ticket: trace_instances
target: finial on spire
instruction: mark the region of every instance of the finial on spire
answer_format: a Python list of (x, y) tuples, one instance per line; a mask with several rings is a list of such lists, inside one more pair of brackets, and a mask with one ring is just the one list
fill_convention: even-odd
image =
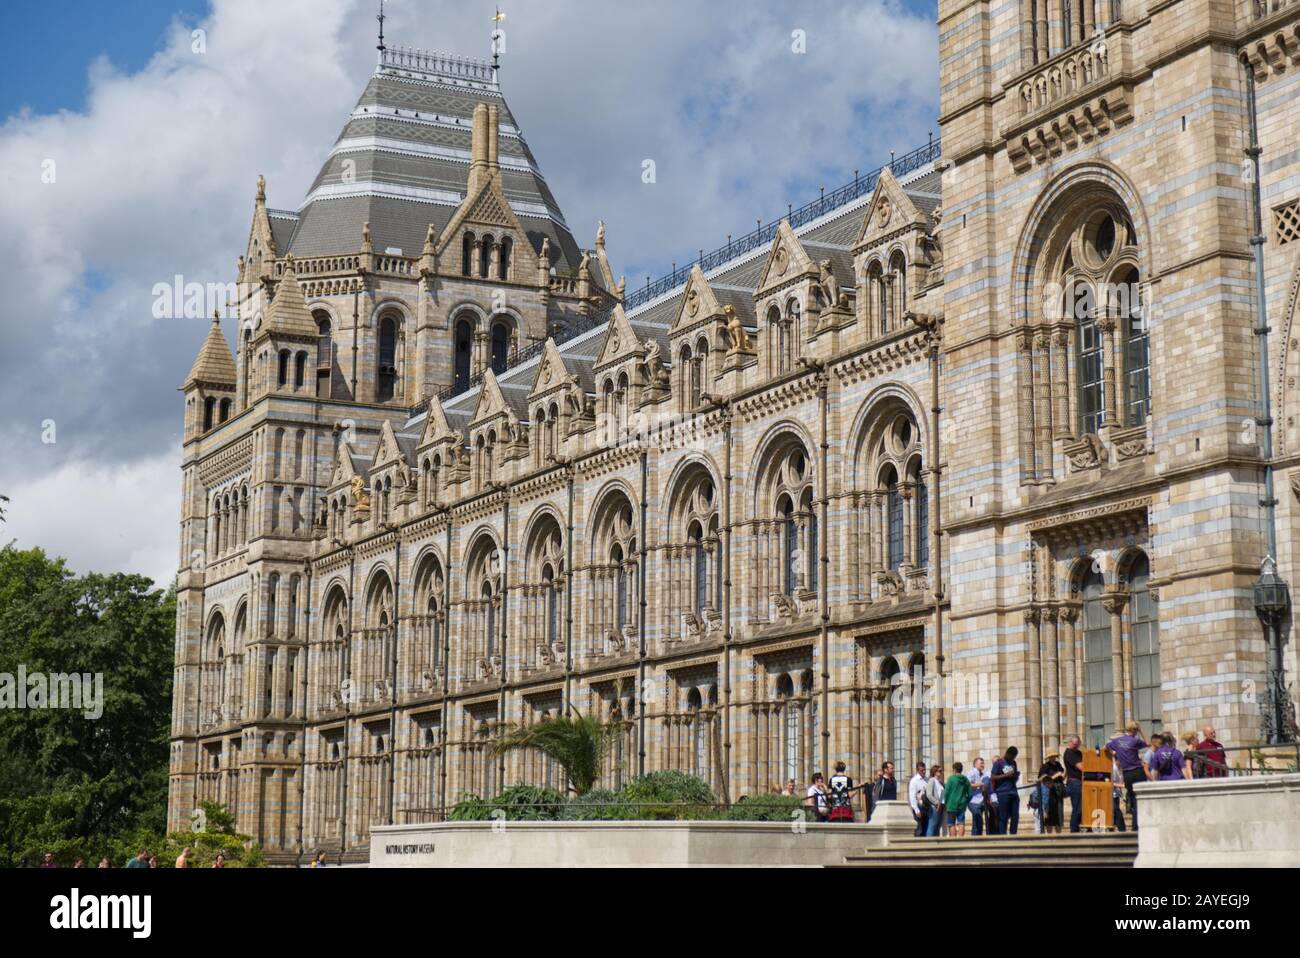
[(214, 306), (213, 314), (212, 318), (213, 326), (220, 326), (220, 312), (219, 307)]
[(384, 39), (384, 23), (385, 19), (384, 6), (385, 0), (380, 0), (379, 7), (379, 12), (376, 18), (379, 26), (378, 35), (378, 43), (377, 48), (381, 54), (386, 50)]
[(500, 41), (504, 38), (504, 33), (500, 28), (499, 24), (506, 19), (506, 15), (497, 6), (493, 17), (494, 27), (491, 37), (492, 45), (492, 62), (493, 70), (496, 71), (499, 67), (499, 57), (501, 50), (501, 45)]
[(266, 198), (266, 183), (264, 175), (259, 174), (257, 179), (256, 200), (259, 202), (265, 202)]

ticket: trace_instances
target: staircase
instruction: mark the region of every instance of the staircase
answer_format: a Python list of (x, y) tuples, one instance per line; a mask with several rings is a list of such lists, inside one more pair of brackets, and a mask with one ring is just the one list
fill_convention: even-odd
[(956, 838), (892, 838), (885, 847), (871, 849), (867, 854), (846, 857), (843, 864), (828, 867), (914, 867), (937, 866), (961, 867), (984, 866), (1022, 867), (1093, 867), (1132, 868), (1138, 852), (1138, 838), (1135, 832), (1117, 832), (1095, 833), (1083, 832), (1075, 834), (1022, 834), (1011, 836), (967, 836)]

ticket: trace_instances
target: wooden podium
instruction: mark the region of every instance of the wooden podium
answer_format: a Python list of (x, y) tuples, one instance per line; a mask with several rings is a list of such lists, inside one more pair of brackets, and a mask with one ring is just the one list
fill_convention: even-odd
[(1099, 750), (1085, 748), (1080, 766), (1083, 775), (1082, 788), (1082, 828), (1096, 830), (1110, 830), (1114, 828), (1113, 811), (1112, 760)]

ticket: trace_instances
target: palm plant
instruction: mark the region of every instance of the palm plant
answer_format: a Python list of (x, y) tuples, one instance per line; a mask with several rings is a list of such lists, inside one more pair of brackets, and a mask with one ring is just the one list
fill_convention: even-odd
[(613, 742), (615, 730), (593, 717), (586, 717), (571, 707), (571, 715), (553, 717), (528, 726), (508, 725), (492, 746), (492, 755), (497, 756), (514, 749), (534, 748), (558, 764), (565, 774), (571, 789), (579, 796), (583, 796), (593, 788), (599, 777), (603, 761)]

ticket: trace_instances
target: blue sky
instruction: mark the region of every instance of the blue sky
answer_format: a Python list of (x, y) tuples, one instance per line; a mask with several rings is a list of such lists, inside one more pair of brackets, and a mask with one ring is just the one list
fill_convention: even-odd
[(59, 4), (56, 16), (51, 5), (33, 2), (15, 2), (6, 6), (6, 30), (0, 33), (0, 116), (7, 117), (24, 107), (43, 114), (63, 109), (80, 110), (85, 106), (88, 67), (97, 57), (107, 56), (116, 69), (132, 72), (144, 66), (163, 44), (166, 29), (174, 17), (191, 24), (201, 19), (209, 9), (206, 0), (130, 0), (130, 4), (106, 3), (101, 0), (68, 0)]
[[(47, 547), (80, 569), (141, 571), (166, 582), (176, 567), (181, 402), (177, 391), (208, 328), (204, 319), (154, 320), (151, 289), (177, 275), (203, 283), (230, 283), (247, 237), (257, 175), (265, 173), (271, 206), (297, 209), (375, 66), (374, 0), (138, 0), (116, 4), (75, 0), (59, 5), (9, 4), (0, 45), (0, 221), (24, 226), (0, 232), (0, 258), (21, 276), (0, 307), (0, 492), (12, 497), (0, 540)], [(510, 0), (502, 89), (579, 244), (590, 246), (603, 219), (612, 266), (634, 287), (755, 227), (843, 183), (927, 141), (938, 108), (938, 66), (934, 2), (894, 0), (658, 0), (654, 5), (583, 0)], [(389, 0), (388, 43), (487, 56), (493, 0)], [(657, 162), (657, 183), (642, 182), (647, 158)], [(806, 52), (791, 50), (792, 30), (806, 33)], [(193, 50), (190, 30), (205, 29), (206, 48)], [(45, 183), (40, 172), (52, 163), (58, 178)]]

